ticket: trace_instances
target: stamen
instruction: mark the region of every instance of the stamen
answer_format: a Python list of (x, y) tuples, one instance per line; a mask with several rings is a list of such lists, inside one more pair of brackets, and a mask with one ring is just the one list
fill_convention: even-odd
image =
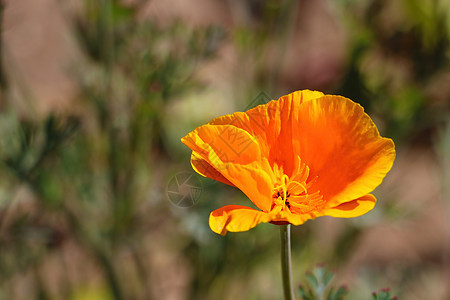
[[(305, 185), (297, 181), (290, 181), (289, 188), (289, 190), (293, 193), (291, 194), (296, 194), (307, 193), (307, 189)], [(297, 190), (299, 187), (301, 191), (299, 193)]]
[(274, 175), (273, 204), (272, 202), (271, 212), (278, 213), (286, 210), (295, 213), (306, 213), (319, 208), (325, 203), (319, 192), (315, 192), (311, 194), (308, 194), (308, 190), (312, 187), (317, 178), (309, 178), (309, 168), (306, 164), (302, 163), (299, 158), (295, 169), (291, 177), (283, 173), (283, 167), (275, 163), (273, 167)]

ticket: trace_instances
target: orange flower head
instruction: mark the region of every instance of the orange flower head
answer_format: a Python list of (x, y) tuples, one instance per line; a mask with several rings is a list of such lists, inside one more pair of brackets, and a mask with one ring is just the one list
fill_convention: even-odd
[(329, 216), (346, 218), (359, 216), (368, 212), (374, 207), (376, 200), (370, 193), (379, 185), (392, 166), (395, 158), (395, 147), (391, 139), (381, 137), (374, 123), (359, 104), (340, 96), (328, 95), (315, 91), (304, 90), (295, 92), (249, 110), (216, 118), (207, 124), (199, 127), (182, 138), (182, 142), (192, 149), (191, 163), (195, 171), (204, 176), (238, 188), (255, 204), (258, 209), (237, 205), (228, 205), (215, 210), (210, 214), (209, 225), (214, 232), (225, 235), (227, 231), (235, 232), (249, 230), (262, 222), (299, 225), (310, 219), (322, 216)]

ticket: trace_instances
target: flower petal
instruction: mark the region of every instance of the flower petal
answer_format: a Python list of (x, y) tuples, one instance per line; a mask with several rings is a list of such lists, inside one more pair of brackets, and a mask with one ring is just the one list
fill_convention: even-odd
[(310, 178), (318, 177), (312, 188), (319, 191), (328, 203), (328, 207), (333, 207), (350, 200), (359, 198), (369, 193), (380, 184), (385, 175), (392, 167), (395, 156), (394, 142), (390, 139), (381, 137), (374, 123), (360, 105), (344, 97), (327, 95), (321, 98), (302, 103), (298, 112), (298, 120), (293, 134), (295, 151), (310, 168)]
[(246, 231), (256, 226), (262, 222), (269, 222), (270, 220), (267, 213), (262, 212), (248, 207), (236, 205), (229, 205), (218, 209), (211, 212), (209, 219), (209, 224), (211, 229), (216, 233), (224, 235), (228, 232), (226, 231), (237, 232)]
[(296, 91), (284, 96), (280, 97), (278, 101), (293, 101), (299, 104), (315, 99), (316, 99), (321, 97), (325, 95), (321, 92), (319, 91), (303, 90), (299, 90), (301, 91)]
[(324, 215), (335, 217), (346, 218), (358, 217), (366, 213), (374, 208), (376, 202), (376, 198), (371, 194), (367, 194), (367, 195), (351, 201), (343, 203), (335, 207), (326, 209), (323, 211)]
[[(192, 163), (196, 171), (205, 176), (227, 183), (226, 180), (244, 192), (255, 205), (263, 211), (267, 211), (270, 209), (273, 184), (271, 178), (268, 174), (271, 170), (266, 159), (262, 159), (260, 149), (258, 143), (249, 133), (244, 130), (231, 125), (205, 125), (198, 128), (183, 138), (182, 141), (184, 143), (195, 152), (195, 157)], [(208, 173), (200, 165), (201, 159), (213, 168), (224, 177), (219, 176), (216, 172)]]
[(250, 163), (261, 158), (260, 148), (256, 139), (244, 130), (230, 125), (204, 125), (199, 127), (182, 138), (182, 142), (198, 154), (197, 155), (211, 163), (217, 164), (232, 163), (241, 165)]
[(275, 110), (280, 110), (276, 107), (281, 105), (279, 103), (289, 102), (289, 107), (294, 102), (297, 106), (303, 103), (324, 96), (323, 92), (307, 90), (300, 90), (281, 97), (276, 101), (272, 100), (266, 104), (260, 105), (245, 112), (238, 112), (218, 117), (209, 122), (210, 125), (232, 125), (248, 131), (250, 133), (255, 132), (251, 130), (253, 129), (255, 124), (258, 127), (263, 127), (267, 126), (267, 118), (273, 117)]
[(298, 107), (303, 103), (324, 96), (322, 92), (306, 90), (291, 93), (278, 99), (277, 101), (273, 100), (264, 105), (260, 105), (245, 112), (238, 112), (216, 118), (209, 122), (210, 125), (231, 125), (243, 129), (256, 138), (259, 142), (261, 153), (264, 157), (269, 157), (271, 163), (276, 162), (285, 166), (287, 172), (291, 171), (292, 162), (296, 160), (296, 156), (292, 152), (292, 148), (288, 144), (292, 143), (292, 119), (296, 119)]
[(263, 162), (258, 162), (248, 165), (244, 165), (228, 164), (220, 166), (219, 170), (224, 177), (228, 179), (231, 183), (247, 195), (247, 196), (257, 207), (266, 212), (269, 211), (272, 203), (273, 184), (272, 179), (266, 170), (268, 164)]
[[(284, 172), (290, 176), (295, 168), (298, 153), (295, 153), (295, 149), (294, 146), (296, 142), (293, 138), (293, 133), (296, 129), (296, 125), (298, 122), (298, 112), (301, 105), (310, 101), (322, 97), (323, 93), (315, 91), (305, 90), (303, 91), (297, 91), (282, 97), (277, 101), (272, 101), (267, 104), (266, 113), (268, 115), (269, 119), (268, 125), (265, 131), (266, 133), (266, 139), (270, 150), (268, 156), (270, 162), (283, 166)], [(247, 114), (251, 114), (250, 110)]]
[(191, 157), (191, 164), (194, 170), (201, 175), (223, 183), (227, 184), (231, 186), (235, 186), (228, 180), (219, 172), (205, 160), (203, 159), (197, 154), (193, 151)]

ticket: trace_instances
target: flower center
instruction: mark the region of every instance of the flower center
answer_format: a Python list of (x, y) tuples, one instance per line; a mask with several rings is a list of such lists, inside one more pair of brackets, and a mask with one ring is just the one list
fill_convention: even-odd
[(273, 169), (275, 178), (273, 192), (272, 196), (273, 200), (271, 208), (271, 212), (276, 213), (283, 211), (288, 211), (292, 213), (302, 214), (317, 210), (324, 205), (324, 201), (318, 191), (313, 193), (307, 193), (317, 178), (309, 179), (309, 167), (302, 163), (298, 157), (298, 163), (296, 169), (291, 177), (285, 174), (284, 174), (282, 166), (275, 164)]

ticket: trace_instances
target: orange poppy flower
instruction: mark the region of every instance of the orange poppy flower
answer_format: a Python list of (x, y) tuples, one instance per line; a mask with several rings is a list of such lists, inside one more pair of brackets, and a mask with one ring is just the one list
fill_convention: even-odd
[(255, 204), (258, 209), (237, 205), (228, 205), (213, 211), (210, 215), (209, 224), (214, 232), (225, 235), (227, 231), (235, 232), (249, 230), (262, 222), (299, 225), (310, 219), (322, 216), (329, 216), (346, 218), (359, 216), (368, 212), (375, 206), (376, 198), (370, 194), (381, 182), (392, 166), (395, 156), (394, 142), (390, 139), (381, 137), (374, 123), (359, 104), (340, 96), (328, 95), (315, 91), (304, 90), (295, 92), (249, 110), (219, 117), (187, 134), (181, 141), (192, 150), (191, 163), (195, 171), (202, 175), (238, 188)]

